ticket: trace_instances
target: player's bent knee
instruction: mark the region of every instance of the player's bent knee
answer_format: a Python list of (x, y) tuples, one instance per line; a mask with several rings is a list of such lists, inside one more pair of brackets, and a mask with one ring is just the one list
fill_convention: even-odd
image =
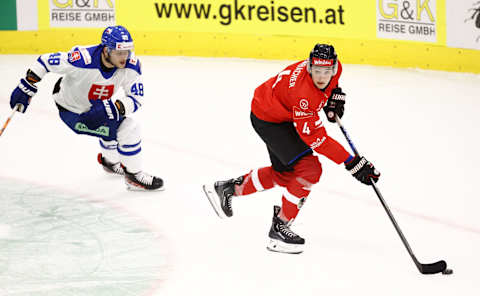
[(314, 184), (318, 183), (320, 179), (322, 173), (321, 166), (317, 169), (312, 170), (309, 174), (304, 175), (303, 178), (309, 182), (309, 183)]
[(122, 144), (135, 143), (139, 142), (141, 137), (140, 136), (140, 128), (138, 124), (131, 118), (128, 117), (123, 120), (118, 129), (117, 134), (117, 141)]
[(322, 168), (321, 164), (316, 156), (310, 155), (304, 158), (300, 161), (295, 169), (297, 176), (302, 178), (309, 182), (309, 183), (314, 184), (318, 183), (322, 174)]

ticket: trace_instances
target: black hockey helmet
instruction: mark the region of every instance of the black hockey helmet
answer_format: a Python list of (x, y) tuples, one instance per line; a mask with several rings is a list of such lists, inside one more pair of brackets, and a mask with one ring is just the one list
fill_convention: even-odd
[(337, 55), (333, 46), (326, 44), (316, 44), (310, 53), (308, 61), (307, 68), (308, 72), (311, 73), (312, 66), (333, 66), (333, 70), (334, 76), (337, 72), (338, 66), (338, 62)]

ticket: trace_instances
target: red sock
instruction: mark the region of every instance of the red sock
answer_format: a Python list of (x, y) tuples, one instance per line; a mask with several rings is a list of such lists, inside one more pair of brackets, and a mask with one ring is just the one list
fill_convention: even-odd
[(273, 188), (276, 184), (286, 188), (282, 197), (282, 212), (288, 220), (295, 218), (310, 192), (311, 186), (319, 181), (322, 171), (321, 165), (316, 156), (308, 155), (300, 160), (294, 167), (294, 171), (280, 172), (275, 171), (271, 166), (253, 170), (243, 176), (245, 181), (240, 185), (235, 185), (235, 195), (238, 196), (248, 195), (257, 192)]
[(235, 186), (235, 195), (239, 196), (251, 194), (256, 192), (265, 190), (273, 188), (275, 184), (273, 180), (272, 173), (273, 171), (271, 165), (270, 167), (266, 167), (250, 171), (248, 174), (244, 175), (244, 180), (242, 184)]
[(314, 185), (302, 178), (298, 177), (291, 180), (284, 190), (282, 198), (282, 211), (286, 218), (289, 220), (293, 219), (297, 216), (300, 209), (308, 196), (310, 192), (310, 186)]

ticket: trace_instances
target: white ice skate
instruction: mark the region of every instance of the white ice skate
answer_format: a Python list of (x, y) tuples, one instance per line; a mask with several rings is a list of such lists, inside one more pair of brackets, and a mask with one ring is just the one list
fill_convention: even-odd
[(161, 178), (150, 175), (141, 171), (137, 173), (133, 174), (125, 170), (125, 181), (128, 190), (139, 191), (143, 191), (162, 190), (164, 189), (163, 185), (163, 181)]

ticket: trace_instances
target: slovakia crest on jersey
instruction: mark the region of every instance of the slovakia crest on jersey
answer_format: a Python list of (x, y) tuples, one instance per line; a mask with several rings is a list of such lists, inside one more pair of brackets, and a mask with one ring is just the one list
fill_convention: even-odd
[(111, 98), (114, 93), (114, 85), (104, 85), (92, 84), (92, 85), (88, 94), (89, 101), (90, 100), (106, 100)]
[(75, 52), (68, 53), (68, 57), (69, 61), (70, 62), (72, 63), (81, 59), (81, 55), (79, 51), (73, 51)]

